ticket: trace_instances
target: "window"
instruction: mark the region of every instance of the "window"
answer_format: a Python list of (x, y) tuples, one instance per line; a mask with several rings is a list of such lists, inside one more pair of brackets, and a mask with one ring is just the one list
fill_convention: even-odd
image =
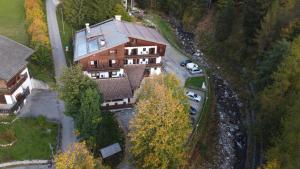
[(94, 60), (89, 62), (91, 63), (89, 64), (93, 65), (97, 65), (97, 60)]
[(157, 70), (157, 67), (154, 67), (154, 70)]
[(146, 48), (143, 48), (143, 51), (146, 51)]
[(112, 72), (112, 75), (117, 75), (117, 72)]
[(117, 52), (117, 50), (110, 50), (109, 53), (112, 54), (116, 54)]
[(142, 61), (145, 61), (145, 59), (144, 57)]

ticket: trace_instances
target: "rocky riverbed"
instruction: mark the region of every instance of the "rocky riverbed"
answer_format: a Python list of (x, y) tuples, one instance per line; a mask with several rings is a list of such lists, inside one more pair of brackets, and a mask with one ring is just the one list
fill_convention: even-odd
[(243, 128), (243, 119), (240, 111), (243, 105), (239, 99), (238, 94), (234, 92), (229, 83), (225, 80), (222, 77), (219, 73), (220, 69), (218, 66), (208, 64), (204, 54), (196, 45), (193, 33), (185, 32), (182, 27), (177, 21), (173, 19), (169, 19), (169, 22), (176, 31), (176, 35), (178, 39), (182, 45), (186, 53), (190, 54), (194, 60), (198, 62), (202, 67), (209, 69), (212, 73), (213, 86), (217, 100), (217, 109), (216, 109), (219, 120), (218, 144), (217, 147), (219, 153), (218, 158), (219, 156), (218, 164), (215, 164), (221, 169), (228, 169), (243, 168), (244, 164), (245, 157), (246, 151), (246, 136), (245, 131)]

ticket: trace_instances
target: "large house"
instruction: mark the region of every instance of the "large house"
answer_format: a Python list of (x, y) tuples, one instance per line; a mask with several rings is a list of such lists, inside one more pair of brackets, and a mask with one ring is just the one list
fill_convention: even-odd
[(31, 49), (23, 45), (5, 37), (0, 34), (0, 113), (15, 113), (25, 101), (26, 97), (30, 92), (32, 88), (30, 77), (28, 72), (26, 59), (32, 55), (34, 51)]
[(81, 65), (85, 74), (94, 79), (99, 86), (104, 100), (103, 106), (127, 105), (134, 102), (134, 91), (139, 88), (144, 77), (161, 74), (162, 68), (162, 57), (164, 57), (166, 50), (166, 42), (156, 30), (136, 24), (122, 21), (120, 16), (116, 16), (114, 19), (110, 19), (92, 26), (86, 23), (86, 28), (78, 31), (76, 33), (74, 41), (74, 62)]

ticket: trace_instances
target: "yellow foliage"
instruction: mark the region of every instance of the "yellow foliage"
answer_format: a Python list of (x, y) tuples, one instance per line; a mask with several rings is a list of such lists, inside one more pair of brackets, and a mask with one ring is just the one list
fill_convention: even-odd
[(270, 161), (263, 167), (258, 167), (258, 169), (263, 169), (261, 168), (266, 169), (280, 169), (280, 165), (278, 161), (276, 160), (272, 160)]
[(45, 16), (42, 7), (42, 1), (40, 0), (25, 0), (25, 7), (26, 19), (28, 23), (28, 33), (30, 34), (31, 38), (31, 43), (34, 44), (42, 44), (45, 46), (49, 46), (50, 42), (49, 41), (47, 23), (46, 25)]
[(55, 168), (58, 169), (88, 169), (103, 168), (103, 169), (107, 167), (100, 166), (101, 164), (100, 160), (96, 160), (88, 150), (85, 143), (76, 143), (68, 147), (68, 149), (66, 151), (55, 156)]
[(185, 149), (185, 144), (191, 131), (191, 127), (187, 110), (184, 103), (188, 102), (182, 89), (178, 86), (179, 82), (173, 75), (168, 75), (164, 76), (159, 76), (146, 80), (145, 84), (142, 88), (141, 93), (136, 108), (137, 108), (137, 112), (130, 124), (131, 129), (129, 134), (132, 144), (131, 151), (136, 161), (137, 168), (179, 168), (185, 166), (186, 164), (187, 155)]

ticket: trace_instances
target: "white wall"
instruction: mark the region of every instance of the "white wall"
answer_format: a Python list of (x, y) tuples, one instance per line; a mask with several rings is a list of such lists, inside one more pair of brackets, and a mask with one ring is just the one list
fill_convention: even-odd
[(153, 68), (150, 69), (150, 76), (154, 75), (158, 75), (161, 74), (161, 68), (159, 67), (157, 67), (156, 70)]
[(139, 64), (148, 64), (149, 60), (148, 62), (148, 58), (145, 58), (144, 62), (143, 59), (139, 59)]
[[(95, 74), (101, 78), (109, 78), (109, 72), (102, 72), (98, 71), (100, 72), (95, 72)], [(124, 75), (124, 69), (119, 69), (121, 70), (117, 71), (115, 75), (112, 75), (112, 77), (120, 77)], [(84, 70), (84, 74), (91, 78), (95, 79), (97, 77), (92, 77), (92, 73), (85, 71)]]
[(117, 104), (118, 105), (123, 105), (124, 101), (127, 105), (129, 103), (128, 99), (129, 100), (128, 98), (125, 98), (121, 101), (117, 101), (103, 102), (102, 105), (103, 107), (107, 106), (107, 104), (110, 106), (114, 106), (116, 102)]
[[(137, 47), (126, 47), (124, 48), (128, 50), (128, 54), (131, 55), (131, 54), (132, 49), (137, 49), (137, 54), (140, 55), (149, 54), (150, 50), (150, 48), (154, 48), (155, 50), (155, 55), (157, 52), (157, 46), (141, 46)], [(146, 48), (146, 49), (144, 52), (143, 49)]]
[(157, 57), (156, 60), (157, 65), (158, 64), (161, 63), (161, 57)]
[(127, 63), (128, 65), (133, 64), (133, 59), (127, 59)]
[(27, 79), (14, 91), (12, 95), (5, 95), (6, 103), (8, 104), (12, 104), (16, 102), (17, 100), (16, 101), (16, 96), (24, 92), (23, 88), (24, 89), (29, 88), (29, 89), (31, 93), (32, 87), (32, 86), (29, 73), (27, 68), (25, 69), (21, 72), (21, 75), (27, 74)]

